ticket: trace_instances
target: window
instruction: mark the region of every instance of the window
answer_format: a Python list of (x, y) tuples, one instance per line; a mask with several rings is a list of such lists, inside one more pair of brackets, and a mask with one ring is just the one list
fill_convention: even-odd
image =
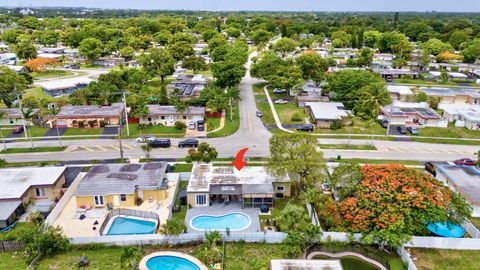
[(165, 116), (161, 116), (161, 120), (164, 120), (165, 118)]
[(126, 194), (120, 194), (120, 197), (121, 201), (126, 201), (127, 199), (127, 198)]
[(35, 191), (36, 197), (46, 197), (46, 193), (45, 188), (35, 188)]
[(284, 191), (285, 190), (284, 186), (277, 186), (276, 189), (276, 191)]
[(13, 119), (9, 119), (10, 124), (13, 124), (14, 123)]
[(186, 120), (187, 118), (188, 117), (184, 115), (183, 118), (183, 120)]
[(104, 197), (102, 196), (94, 196), (94, 201), (96, 206), (100, 206), (104, 205)]
[(197, 195), (196, 198), (196, 204), (199, 205), (205, 205), (206, 203), (206, 195)]
[(150, 122), (153, 120), (151, 119), (153, 118), (149, 117), (146, 119)]

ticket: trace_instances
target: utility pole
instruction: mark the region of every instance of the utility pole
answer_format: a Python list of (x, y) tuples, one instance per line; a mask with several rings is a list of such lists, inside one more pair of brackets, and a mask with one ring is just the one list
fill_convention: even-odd
[(124, 163), (123, 145), (122, 142), (121, 133), (122, 129), (122, 125), (121, 123), (118, 129), (118, 133), (119, 147), (120, 151), (121, 163)]
[(129, 128), (128, 117), (127, 107), (126, 98), (126, 91), (122, 91), (122, 100), (124, 104), (124, 111), (126, 124), (127, 136), (130, 136)]
[(4, 148), (4, 151), (8, 150), (7, 149), (6, 142), (3, 135), (2, 128), (0, 128), (0, 133)]
[(389, 107), (389, 119), (387, 125), (387, 134), (385, 135), (389, 136), (390, 134), (391, 122), (393, 110), (393, 104), (390, 104)]
[[(22, 123), (25, 136), (26, 139), (30, 139), (31, 144), (31, 148), (34, 149), (34, 146), (32, 138), (27, 134), (28, 132), (26, 125), (26, 120), (23, 111), (22, 104), (20, 98), (20, 93), (17, 98), (19, 105), (20, 110), (22, 118)], [(15, 90), (16, 92), (16, 87)]]

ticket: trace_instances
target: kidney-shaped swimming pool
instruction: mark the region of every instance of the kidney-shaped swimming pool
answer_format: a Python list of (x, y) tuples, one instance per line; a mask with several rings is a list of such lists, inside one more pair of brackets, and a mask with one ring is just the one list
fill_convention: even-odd
[(192, 218), (190, 224), (193, 229), (201, 231), (214, 231), (212, 230), (221, 231), (226, 231), (228, 227), (229, 231), (241, 231), (247, 229), (251, 224), (251, 220), (249, 216), (241, 213), (231, 213), (217, 216), (213, 215), (200, 215)]

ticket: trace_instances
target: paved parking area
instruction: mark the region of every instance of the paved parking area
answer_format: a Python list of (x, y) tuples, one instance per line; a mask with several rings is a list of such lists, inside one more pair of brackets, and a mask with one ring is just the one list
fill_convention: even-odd
[[(43, 135), (46, 137), (52, 136), (57, 136), (57, 129), (55, 128), (51, 128)], [(67, 128), (58, 128), (58, 134), (61, 136), (63, 136), (67, 130)], [(43, 139), (39, 139), (42, 140), (57, 140), (57, 138), (45, 138)]]
[(102, 133), (102, 135), (113, 135), (111, 136), (106, 136), (102, 138), (115, 138), (118, 134), (118, 127), (104, 127)]
[(197, 129), (193, 130), (191, 130), (187, 128), (185, 135), (186, 138), (196, 138), (207, 137), (207, 133), (206, 129), (203, 131), (198, 131)]

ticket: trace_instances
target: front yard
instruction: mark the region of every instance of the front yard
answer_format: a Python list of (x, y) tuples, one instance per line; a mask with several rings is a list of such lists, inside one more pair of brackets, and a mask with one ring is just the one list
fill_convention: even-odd
[(210, 138), (228, 136), (234, 134), (239, 129), (240, 121), (239, 109), (238, 102), (236, 102), (233, 107), (233, 121), (230, 121), (230, 109), (227, 109), (226, 112), (225, 121), (225, 125), (222, 129), (218, 131), (213, 133), (209, 133), (208, 136)]
[(57, 152), (64, 151), (66, 147), (37, 147), (35, 148), (7, 148), (6, 150), (2, 150), (1, 149), (0, 154), (10, 154), (25, 153), (29, 153), (48, 152)]
[[(185, 134), (186, 129), (178, 129), (174, 126), (152, 125), (147, 125), (143, 126), (138, 124), (131, 124), (129, 125), (130, 133), (130, 137), (136, 137), (144, 135), (149, 135), (169, 137), (183, 137)], [(126, 129), (124, 126), (124, 134), (126, 134)]]
[(94, 135), (98, 135), (102, 134), (103, 130), (103, 128), (69, 128), (65, 131), (64, 136), (75, 136)]

